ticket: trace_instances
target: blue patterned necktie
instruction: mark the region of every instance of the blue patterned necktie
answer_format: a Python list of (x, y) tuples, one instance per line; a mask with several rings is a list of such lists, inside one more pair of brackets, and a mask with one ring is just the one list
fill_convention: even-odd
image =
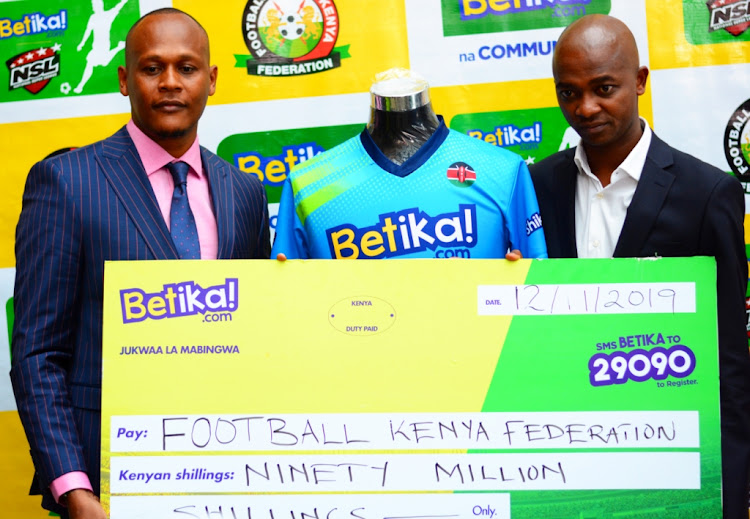
[(187, 178), (189, 166), (186, 162), (171, 163), (167, 165), (174, 179), (174, 186), (170, 215), (170, 232), (179, 254), (180, 259), (200, 259), (200, 247), (195, 219), (189, 205), (187, 190)]

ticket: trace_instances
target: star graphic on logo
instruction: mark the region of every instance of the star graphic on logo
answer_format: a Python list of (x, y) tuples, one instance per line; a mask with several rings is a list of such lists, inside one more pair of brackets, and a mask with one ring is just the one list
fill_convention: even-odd
[(38, 56), (42, 56), (46, 54), (47, 50), (46, 48), (42, 47), (36, 51), (37, 55)]
[(25, 57), (27, 60), (31, 60), (35, 57), (34, 56), (32, 52), (30, 52), (26, 54)]
[(59, 43), (55, 43), (52, 48), (53, 52), (59, 52), (61, 48), (61, 45)]
[(535, 157), (529, 156), (525, 160), (526, 165), (530, 165), (535, 164)]

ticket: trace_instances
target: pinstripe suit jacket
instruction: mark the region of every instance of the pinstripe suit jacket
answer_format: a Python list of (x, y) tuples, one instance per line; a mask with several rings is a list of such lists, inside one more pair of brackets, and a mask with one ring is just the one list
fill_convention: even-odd
[[(11, 376), (20, 416), (28, 438), (45, 508), (59, 510), (47, 488), (55, 478), (72, 471), (87, 471), (97, 494), (99, 486), (102, 312), (104, 261), (112, 260), (178, 259), (178, 255), (131, 137), (124, 128), (108, 139), (36, 164), (28, 175), (16, 237), (15, 321), (13, 330)], [(252, 175), (245, 174), (201, 147), (202, 161), (209, 183), (218, 229), (218, 258), (269, 258), (270, 248), (266, 197), (261, 183)]]

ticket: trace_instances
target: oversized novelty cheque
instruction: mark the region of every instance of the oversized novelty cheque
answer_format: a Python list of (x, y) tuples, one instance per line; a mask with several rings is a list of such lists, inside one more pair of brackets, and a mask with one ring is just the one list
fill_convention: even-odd
[(102, 439), (102, 493), (113, 518), (352, 519), (474, 517), (505, 518), (625, 516), (720, 518), (720, 466), (715, 264), (711, 257), (589, 260), (478, 260), (125, 262), (106, 264)]

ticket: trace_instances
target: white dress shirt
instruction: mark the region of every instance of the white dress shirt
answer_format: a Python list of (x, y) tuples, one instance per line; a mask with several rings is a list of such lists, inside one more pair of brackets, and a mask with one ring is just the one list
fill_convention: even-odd
[(603, 188), (600, 181), (591, 171), (582, 143), (577, 146), (574, 159), (578, 172), (575, 199), (575, 228), (578, 258), (608, 258), (612, 257), (623, 226), (627, 211), (633, 197), (645, 163), (651, 140), (652, 132), (645, 120), (641, 118), (644, 128), (642, 136), (630, 153), (612, 174), (610, 184)]

